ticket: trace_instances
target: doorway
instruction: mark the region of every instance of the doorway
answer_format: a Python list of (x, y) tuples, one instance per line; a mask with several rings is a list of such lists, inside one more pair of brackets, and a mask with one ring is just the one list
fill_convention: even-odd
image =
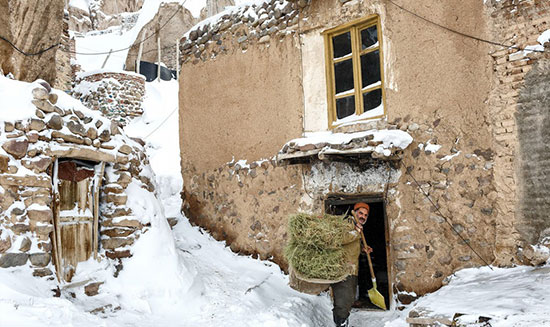
[(53, 172), (53, 186), (54, 204), (52, 209), (54, 216), (54, 231), (52, 239), (54, 246), (54, 261), (58, 279), (70, 282), (76, 270), (78, 263), (88, 260), (93, 255), (97, 254), (98, 239), (99, 197), (99, 189), (104, 169), (104, 163), (66, 158), (60, 158), (55, 161)]
[[(351, 211), (355, 203), (362, 202), (366, 203), (370, 206), (369, 216), (364, 226), (363, 232), (367, 243), (373, 250), (371, 257), (377, 283), (377, 289), (384, 297), (386, 303), (386, 307), (390, 309), (390, 299), (392, 298), (390, 281), (389, 254), (389, 236), (385, 205), (382, 197), (352, 196), (331, 195), (325, 201), (325, 213), (335, 215), (343, 215), (347, 213), (351, 216)], [(368, 294), (368, 290), (373, 288), (366, 254), (362, 252), (359, 259), (358, 288), (356, 295), (356, 300), (353, 306), (357, 308), (371, 310), (381, 310), (369, 300)]]

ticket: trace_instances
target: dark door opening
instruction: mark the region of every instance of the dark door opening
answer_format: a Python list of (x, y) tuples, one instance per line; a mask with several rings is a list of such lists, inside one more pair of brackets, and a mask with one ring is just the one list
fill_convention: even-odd
[[(367, 243), (373, 250), (371, 257), (376, 278), (378, 291), (383, 295), (386, 303), (386, 307), (390, 309), (391, 289), (390, 281), (388, 270), (388, 259), (389, 253), (387, 245), (388, 233), (386, 219), (385, 206), (383, 200), (379, 198), (352, 196), (329, 196), (325, 202), (325, 212), (329, 214), (338, 215), (351, 214), (354, 204), (358, 202), (365, 202), (370, 206), (370, 210), (368, 219), (364, 226), (363, 232)], [(373, 288), (366, 254), (362, 253), (359, 259), (358, 290), (354, 307), (365, 309), (380, 309), (369, 301), (368, 290)]]

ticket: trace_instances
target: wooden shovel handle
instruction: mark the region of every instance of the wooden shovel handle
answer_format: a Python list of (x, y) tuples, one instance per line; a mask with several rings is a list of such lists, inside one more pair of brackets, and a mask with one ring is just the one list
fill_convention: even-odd
[[(369, 266), (370, 274), (371, 274), (371, 278), (373, 281), (373, 283), (376, 283), (376, 278), (374, 272), (370, 254), (368, 251), (368, 247), (363, 233), (362, 231), (360, 232), (362, 244), (364, 249), (367, 254), (367, 258)], [(353, 209), (351, 212), (354, 219), (355, 224), (359, 223), (355, 215), (355, 211)]]

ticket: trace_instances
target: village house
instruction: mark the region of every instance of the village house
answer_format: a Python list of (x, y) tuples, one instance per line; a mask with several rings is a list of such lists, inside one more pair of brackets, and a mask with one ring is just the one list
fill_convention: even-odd
[[(285, 270), (289, 267), (283, 256), (287, 219), (296, 212), (344, 214), (357, 200), (371, 204), (371, 213), (365, 229), (367, 241), (373, 248), (379, 288), (389, 302), (406, 303), (445, 284), (445, 278), (460, 268), (489, 265), (539, 264), (533, 245), (548, 240), (550, 224), (546, 214), (550, 205), (546, 169), (548, 136), (546, 103), (549, 62), (541, 35), (550, 27), (549, 3), (531, 0), (482, 1), (312, 0), (271, 0), (259, 5), (248, 5), (220, 14), (195, 26), (181, 41), (180, 125), (184, 210), (190, 221), (209, 230), (217, 239), (224, 240), (234, 251), (275, 261)], [(536, 51), (522, 51), (529, 45)], [(360, 272), (360, 279), (370, 275)]]

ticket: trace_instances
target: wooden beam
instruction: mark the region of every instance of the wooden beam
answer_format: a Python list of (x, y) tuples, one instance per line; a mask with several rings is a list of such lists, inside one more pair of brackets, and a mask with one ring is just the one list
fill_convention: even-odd
[(139, 46), (138, 53), (136, 61), (135, 68), (136, 73), (140, 74), (140, 63), (143, 49), (143, 45), (145, 36), (145, 31), (143, 30), (141, 37), (141, 42), (140, 40)]
[(56, 274), (58, 282), (62, 282), (62, 277), (61, 279), (63, 269), (61, 259), (61, 248), (59, 218), (59, 205), (60, 203), (59, 198), (57, 181), (58, 177), (58, 159), (54, 156), (54, 160), (52, 172), (52, 195), (53, 203), (52, 201), (53, 224), (54, 228), (53, 233), (53, 238), (52, 243), (54, 251), (54, 263), (56, 267)]
[(101, 162), (101, 166), (99, 175), (97, 176), (96, 183), (94, 186), (94, 207), (93, 214), (92, 239), (92, 243), (94, 259), (98, 259), (98, 249), (99, 227), (99, 221), (98, 223), (99, 215), (99, 192), (104, 173), (105, 166), (105, 162)]
[(108, 54), (105, 59), (101, 67), (102, 70), (105, 66), (107, 62), (110, 57), (113, 50), (114, 49), (110, 49)]
[(176, 79), (179, 80), (179, 69), (180, 71), (179, 62), (179, 54), (180, 40), (179, 37), (176, 41)]
[(161, 48), (160, 31), (160, 27), (157, 27), (157, 49), (158, 53), (157, 68), (157, 78), (160, 83), (161, 65)]

